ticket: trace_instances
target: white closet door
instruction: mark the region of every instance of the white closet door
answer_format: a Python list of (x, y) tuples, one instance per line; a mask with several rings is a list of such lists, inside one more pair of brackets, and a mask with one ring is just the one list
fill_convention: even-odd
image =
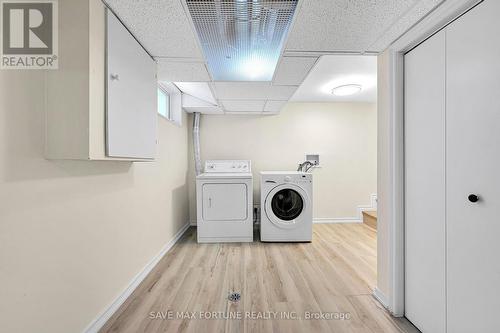
[(445, 332), (445, 210), (445, 38), (445, 32), (441, 31), (405, 55), (405, 216), (405, 257), (406, 261), (405, 274), (405, 316), (423, 332), (441, 333)]
[[(457, 20), (447, 28), (447, 223), (447, 245), (448, 251), (447, 291), (448, 333), (490, 332), (500, 332), (499, 320), (500, 304), (500, 136), (500, 0), (487, 0)], [(478, 195), (480, 200), (474, 204), (467, 199), (470, 194)]]

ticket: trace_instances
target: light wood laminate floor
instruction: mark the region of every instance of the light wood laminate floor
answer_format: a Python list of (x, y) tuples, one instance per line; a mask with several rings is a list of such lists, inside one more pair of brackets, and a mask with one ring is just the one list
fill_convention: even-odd
[[(371, 295), (376, 283), (376, 230), (361, 224), (315, 224), (312, 243), (261, 243), (257, 241), (250, 244), (196, 244), (196, 228), (190, 228), (179, 242), (174, 246), (104, 327), (100, 332), (321, 332), (364, 332), (368, 333), (419, 332), (405, 319), (392, 318)], [(228, 301), (228, 295), (233, 292), (239, 292), (242, 298), (237, 302)], [(307, 320), (307, 314), (317, 316), (330, 316), (330, 318)], [(211, 316), (219, 319), (203, 319)], [(227, 315), (237, 318), (227, 319)]]

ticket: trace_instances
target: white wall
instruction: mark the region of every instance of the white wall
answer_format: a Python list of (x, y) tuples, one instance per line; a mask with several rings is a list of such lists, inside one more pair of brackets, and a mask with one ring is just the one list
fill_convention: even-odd
[[(202, 159), (252, 159), (254, 178), (255, 203), (259, 202), (260, 181), (259, 172), (263, 170), (296, 170), (298, 163), (304, 160), (306, 153), (320, 153), (321, 167), (314, 170), (314, 218), (341, 219), (356, 217), (358, 205), (370, 205), (370, 195), (376, 192), (376, 145), (377, 140), (376, 133), (376, 104), (364, 103), (290, 103), (282, 110), (280, 115), (272, 116), (203, 116), (201, 120), (201, 147)], [(193, 181), (190, 186), (190, 214), (192, 222), (196, 221), (196, 204)]]
[(133, 163), (124, 162), (50, 161), (43, 158), (44, 71), (0, 71), (0, 332), (42, 332), (54, 333), (80, 332), (121, 293), (131, 280), (160, 250), (188, 220), (187, 187), (188, 157), (187, 118), (181, 128), (159, 118), (158, 162)]

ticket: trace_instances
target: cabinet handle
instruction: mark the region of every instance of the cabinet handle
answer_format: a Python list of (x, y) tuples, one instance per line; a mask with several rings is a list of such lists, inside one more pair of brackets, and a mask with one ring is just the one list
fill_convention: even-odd
[(212, 200), (213, 199), (209, 198), (209, 208), (213, 207), (212, 206)]
[(481, 198), (477, 195), (475, 194), (471, 194), (468, 196), (468, 200), (473, 203), (475, 203), (479, 201), (480, 199)]
[(119, 79), (119, 74), (111, 74), (110, 76), (111, 80), (115, 80), (118, 81)]

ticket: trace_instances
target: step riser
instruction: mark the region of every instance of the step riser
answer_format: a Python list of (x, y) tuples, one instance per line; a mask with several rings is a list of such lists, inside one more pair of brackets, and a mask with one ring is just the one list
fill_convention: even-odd
[(377, 219), (376, 215), (372, 212), (363, 212), (363, 223), (372, 228), (377, 229)]

